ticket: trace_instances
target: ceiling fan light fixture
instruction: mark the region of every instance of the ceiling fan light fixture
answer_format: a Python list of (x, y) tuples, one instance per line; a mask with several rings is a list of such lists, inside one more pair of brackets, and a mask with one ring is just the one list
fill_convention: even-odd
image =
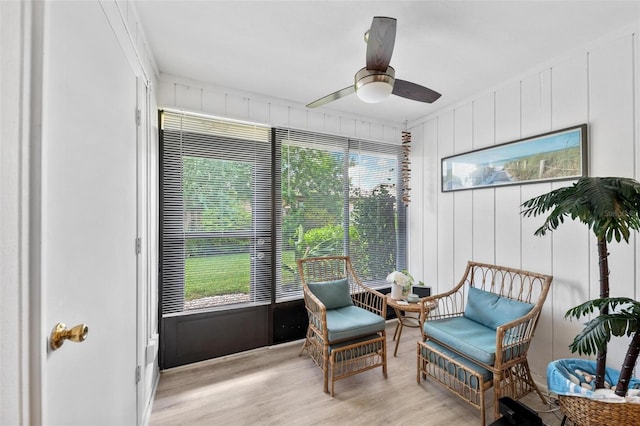
[(357, 95), (363, 102), (368, 103), (377, 103), (382, 101), (386, 99), (391, 93), (392, 87), (389, 83), (381, 81), (375, 81), (366, 84), (360, 87), (357, 91)]
[(389, 66), (385, 72), (370, 70), (364, 68), (358, 71), (355, 76), (355, 87), (357, 96), (365, 103), (377, 103), (382, 101), (388, 97), (392, 92), (393, 88), (395, 74), (395, 70)]

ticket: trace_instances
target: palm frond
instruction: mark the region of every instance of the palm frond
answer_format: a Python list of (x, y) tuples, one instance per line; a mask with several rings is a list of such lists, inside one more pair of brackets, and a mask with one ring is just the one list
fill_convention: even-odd
[[(594, 354), (605, 349), (612, 336), (631, 336), (640, 331), (640, 303), (627, 297), (618, 297), (616, 298), (603, 298), (587, 301), (567, 311), (565, 318), (571, 317), (578, 318), (592, 313), (605, 307), (609, 308), (611, 312), (599, 315), (586, 323), (584, 328), (574, 339), (570, 346), (572, 352), (589, 355)], [(622, 308), (616, 311), (618, 307)]]
[(586, 301), (568, 310), (565, 314), (565, 318), (573, 317), (577, 319), (581, 317), (592, 313), (596, 310), (602, 310), (602, 308), (607, 307), (613, 311), (619, 306), (629, 305), (626, 310), (637, 311), (640, 315), (640, 303), (628, 297), (609, 297), (607, 298), (600, 298)]
[(526, 201), (522, 204), (523, 209), (521, 213), (524, 217), (535, 216), (551, 211), (541, 227), (535, 231), (535, 235), (544, 235), (548, 231), (554, 230), (563, 222), (566, 216), (576, 219), (588, 225), (597, 237), (605, 237), (608, 243), (614, 240), (628, 242), (631, 230), (640, 230), (640, 183), (630, 178), (610, 177), (583, 177), (569, 187), (560, 188)]
[(577, 335), (569, 346), (570, 350), (573, 352), (577, 352), (581, 355), (592, 355), (606, 348), (611, 336), (609, 323), (599, 316), (586, 323), (582, 331)]

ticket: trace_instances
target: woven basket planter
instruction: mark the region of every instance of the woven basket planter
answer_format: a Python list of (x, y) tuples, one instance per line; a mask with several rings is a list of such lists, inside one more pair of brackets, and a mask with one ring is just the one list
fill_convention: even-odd
[[(551, 393), (557, 394), (560, 408), (566, 417), (576, 425), (582, 426), (625, 425), (637, 425), (640, 418), (640, 403), (620, 402), (602, 399), (602, 396), (595, 396), (593, 392), (583, 388), (584, 383), (578, 383), (579, 369), (592, 375), (596, 372), (596, 364), (594, 360), (578, 359), (559, 359), (549, 363), (547, 369), (547, 380), (548, 388)], [(619, 378), (619, 371), (612, 368), (606, 367), (605, 378), (609, 383), (617, 383)], [(640, 384), (640, 379), (632, 378), (629, 383), (629, 389), (633, 389)], [(576, 375), (571, 377), (575, 371)]]
[(605, 402), (583, 397), (562, 395), (558, 395), (560, 408), (570, 421), (579, 426), (630, 425), (637, 424), (640, 419), (640, 404), (636, 403), (621, 403)]

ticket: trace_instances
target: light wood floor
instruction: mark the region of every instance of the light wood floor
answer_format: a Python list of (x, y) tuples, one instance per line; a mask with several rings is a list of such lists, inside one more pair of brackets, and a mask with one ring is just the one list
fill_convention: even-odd
[[(333, 398), (323, 392), (323, 380), (321, 371), (306, 354), (298, 356), (302, 341), (247, 352), (168, 370), (162, 372), (153, 407), (150, 422), (151, 426), (174, 425), (393, 425), (480, 425), (479, 412), (431, 380), (416, 382), (416, 342), (419, 337), (418, 329), (405, 328), (396, 358), (392, 356), (395, 342), (391, 341), (396, 323), (392, 321), (387, 324), (388, 348), (388, 377), (384, 379), (380, 367), (337, 382)], [(560, 412), (542, 404), (537, 395), (529, 395), (521, 401), (540, 414), (547, 426), (560, 426), (562, 416)], [(494, 421), (490, 406), (487, 410), (487, 425)], [(493, 397), (489, 392), (487, 400)]]

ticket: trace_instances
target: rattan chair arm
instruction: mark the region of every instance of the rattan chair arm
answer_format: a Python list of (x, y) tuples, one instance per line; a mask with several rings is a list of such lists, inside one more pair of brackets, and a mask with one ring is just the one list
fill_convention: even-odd
[(420, 309), (420, 315), (419, 319), (422, 328), (425, 321), (427, 321), (460, 316), (464, 313), (464, 296), (462, 291), (453, 291), (423, 298), (419, 301)]
[(328, 338), (327, 333), (326, 306), (305, 286), (303, 286), (303, 292), (305, 305), (309, 318), (310, 323), (316, 327), (326, 340)]
[(358, 297), (353, 297), (355, 305), (361, 307), (381, 316), (386, 319), (386, 311), (387, 307), (385, 295), (374, 289), (364, 284), (361, 280), (359, 276), (354, 270), (350, 259), (347, 259), (346, 264), (346, 268), (355, 285)]
[(421, 311), (419, 319), (421, 329), (425, 321), (460, 316), (464, 313), (464, 292), (466, 280), (470, 273), (472, 266), (472, 262), (468, 262), (466, 266), (465, 271), (458, 283), (450, 290), (434, 295), (422, 298), (420, 302)]
[(538, 318), (539, 318), (540, 310), (535, 308), (526, 315), (508, 323), (501, 325), (496, 328), (496, 356), (495, 365), (498, 366), (506, 362), (513, 363), (522, 358), (526, 358), (528, 347), (533, 337)]
[(424, 326), (425, 322), (446, 318), (458, 317), (464, 315), (462, 299), (463, 300), (461, 291), (453, 291), (427, 297), (420, 300), (420, 305), (419, 326), (423, 341), (426, 337), (424, 330)]
[(355, 305), (381, 316), (386, 319), (387, 305), (387, 301), (385, 295), (376, 290), (366, 286), (358, 282), (358, 286), (362, 291), (352, 295), (353, 300)]

